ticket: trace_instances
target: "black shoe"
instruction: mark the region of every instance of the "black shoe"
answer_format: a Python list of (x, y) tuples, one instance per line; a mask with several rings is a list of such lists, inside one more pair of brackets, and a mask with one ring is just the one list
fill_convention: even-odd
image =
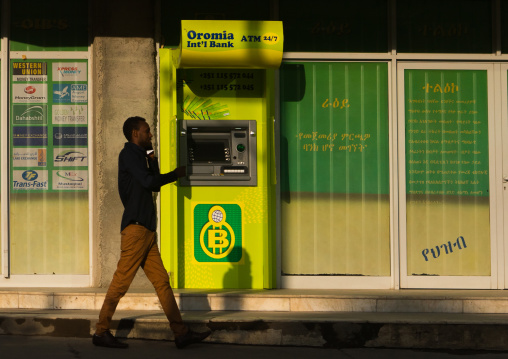
[(175, 344), (178, 349), (181, 349), (191, 344), (198, 343), (202, 341), (208, 337), (211, 333), (211, 331), (209, 330), (205, 332), (194, 332), (190, 329), (185, 335), (178, 337), (175, 338)]
[(101, 336), (99, 336), (95, 334), (93, 336), (93, 344), (97, 346), (99, 346), (111, 348), (127, 348), (128, 344), (118, 341), (109, 331), (105, 331)]

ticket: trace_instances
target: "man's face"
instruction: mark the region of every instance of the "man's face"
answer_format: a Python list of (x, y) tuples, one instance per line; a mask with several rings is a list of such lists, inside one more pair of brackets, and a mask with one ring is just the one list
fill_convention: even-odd
[(150, 131), (150, 127), (149, 126), (146, 122), (142, 122), (138, 131), (137, 129), (137, 144), (142, 147), (148, 150), (148, 149), (152, 149), (152, 145), (151, 140), (153, 136)]

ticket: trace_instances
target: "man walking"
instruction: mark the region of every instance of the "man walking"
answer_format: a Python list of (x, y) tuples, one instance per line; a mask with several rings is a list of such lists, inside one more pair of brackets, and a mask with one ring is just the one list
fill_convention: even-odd
[(174, 335), (177, 348), (182, 348), (190, 344), (200, 342), (210, 335), (210, 332), (198, 333), (189, 330), (184, 324), (171, 287), (169, 283), (169, 277), (163, 265), (155, 237), (156, 223), (156, 213), (153, 201), (152, 192), (159, 192), (161, 187), (185, 175), (185, 167), (180, 167), (171, 172), (164, 174), (160, 174), (157, 159), (154, 155), (151, 141), (152, 137), (149, 126), (144, 118), (138, 117), (130, 117), (124, 122), (123, 131), (127, 141), (119, 156), (118, 184), (120, 197), (124, 207), (124, 211), (121, 223), (121, 256), (100, 312), (96, 330), (93, 336), (93, 345), (116, 348), (126, 348), (128, 345), (117, 340), (109, 331), (112, 318), (120, 299), (124, 296), (133, 280), (137, 271), (141, 267), (154, 287)]

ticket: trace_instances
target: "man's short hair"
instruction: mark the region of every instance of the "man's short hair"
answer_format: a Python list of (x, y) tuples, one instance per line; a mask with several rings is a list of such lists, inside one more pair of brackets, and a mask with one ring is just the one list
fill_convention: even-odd
[(123, 128), (123, 132), (126, 138), (129, 142), (132, 140), (132, 134), (133, 130), (139, 130), (142, 122), (146, 122), (147, 121), (143, 118), (138, 116), (133, 116), (135, 117), (129, 117), (124, 123)]

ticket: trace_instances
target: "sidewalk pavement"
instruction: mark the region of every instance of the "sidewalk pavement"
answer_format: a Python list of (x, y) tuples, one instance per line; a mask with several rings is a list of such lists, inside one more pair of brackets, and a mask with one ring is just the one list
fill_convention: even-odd
[[(508, 315), (504, 311), (508, 304), (508, 295), (503, 291), (299, 291), (285, 290), (263, 291), (213, 291), (181, 290), (176, 292), (184, 320), (195, 330), (212, 329), (209, 342), (260, 345), (326, 347), (331, 348), (415, 348), (440, 349), (508, 350)], [(37, 335), (90, 338), (93, 333), (104, 294), (104, 290), (66, 288), (68, 289), (13, 290), (0, 289), (0, 318), (0, 335)], [(123, 299), (125, 305), (115, 313), (112, 325), (113, 333), (120, 337), (159, 340), (173, 340), (169, 325), (159, 306), (154, 293), (134, 290)]]

